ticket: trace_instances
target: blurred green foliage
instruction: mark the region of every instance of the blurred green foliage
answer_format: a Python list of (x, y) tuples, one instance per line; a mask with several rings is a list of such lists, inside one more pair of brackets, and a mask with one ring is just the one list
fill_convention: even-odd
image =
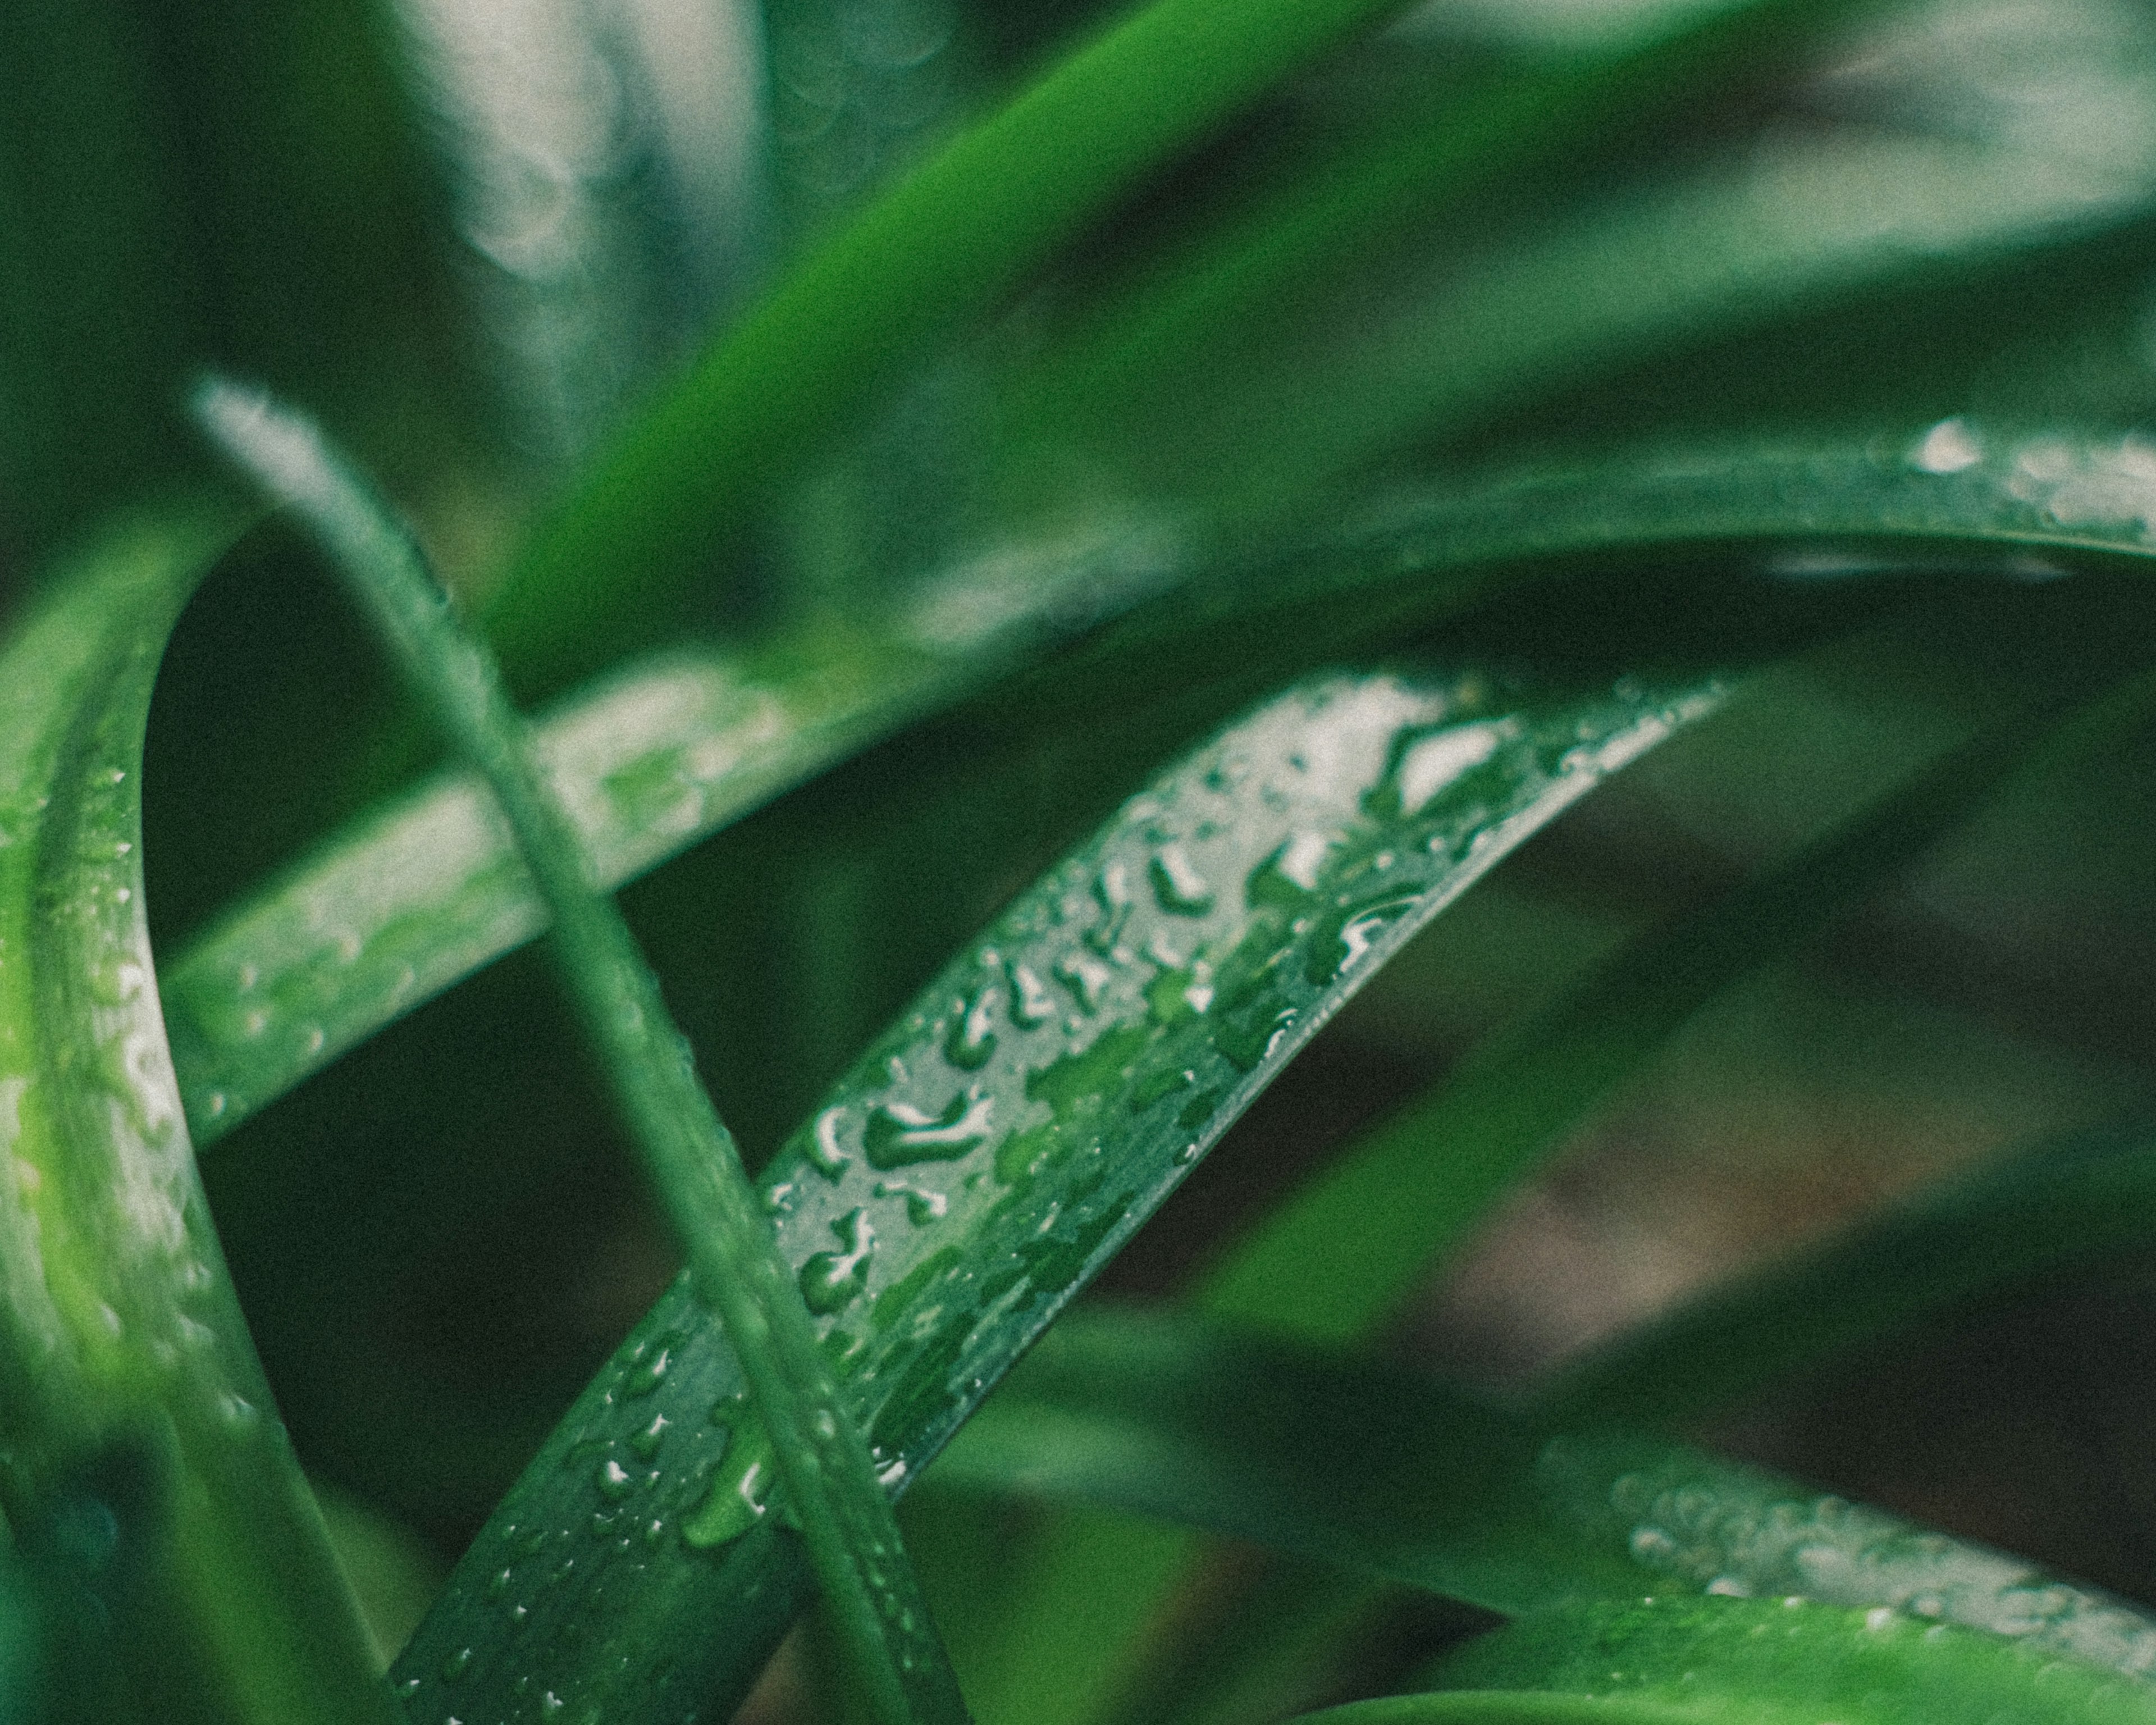
[[(1285, 48), (1253, 21), (1318, 13), (1178, 1), (1134, 23), (1079, 1), (17, 0), (0, 84), (0, 616), (27, 619), (115, 529), (239, 495), (183, 416), (186, 388), (213, 365), (301, 403), (399, 504), (524, 691), (551, 701), (652, 650), (788, 717), (755, 773), (691, 819), (653, 801), (620, 899), (754, 1168), (781, 1149), (952, 955), (1159, 773), (1237, 716), (1316, 674), (1426, 664), (1554, 688), (1740, 675), (1723, 704), (1519, 849), (1368, 982), (1104, 1275), (1122, 1296), (1192, 1296), (1270, 1219), (1276, 1260), (1240, 1317), (1364, 1343), (1523, 1405), (1591, 1344), (1643, 1374), (1578, 1404), (1682, 1407), (1687, 1434), (2123, 1591), (2156, 1599), (2142, 1188), (2156, 1019), (2156, 738), (2132, 707), (2054, 737), (2056, 715), (2146, 663), (2156, 428), (2156, 23), (2128, 0), (1815, 5), (1442, 1)], [(516, 1481), (669, 1286), (678, 1265), (543, 969), (507, 935), (444, 964), (456, 984), (285, 1070), (225, 1138), (175, 1036), (210, 1209), (269, 1382), (386, 1651)], [(1246, 1718), (1389, 1692), (1488, 1620), (1453, 1601), (1120, 1518), (1033, 1502), (986, 1464), (908, 1501), (908, 1534), (984, 1725)], [(300, 534), (251, 516), (180, 617), (150, 707), (137, 863), (176, 1022), (224, 986), (203, 955), (233, 907), (300, 904), (288, 870), (434, 768), (435, 749)], [(1578, 991), (1730, 912), (1969, 740), (2052, 745), (1919, 858), (1866, 850), (1870, 875), (1662, 1018)], [(1568, 1059), (1612, 1009), (1633, 1034), (1583, 1125), (1549, 1126), (1552, 1171), (1472, 1193), (1439, 1158), (1447, 1072), (1554, 1022)], [(21, 1716), (98, 1594), (24, 1523), (0, 1556), (0, 1720)], [(1385, 1135), (1435, 1171), (1426, 1199), (1340, 1204), (1306, 1245), (1281, 1201)], [(770, 1585), (722, 1636), (762, 1648), (800, 1578), (768, 1553), (728, 1574)], [(753, 1703), (769, 1719), (838, 1708), (798, 1642)], [(1832, 1257), (1762, 1267), (1845, 1227), (1852, 1253), (1945, 1267), (1873, 1283)], [(1604, 1630), (1567, 1621), (1462, 1657), (1494, 1672)], [(483, 1616), (465, 1576), (416, 1643), (434, 1661)], [(1404, 1307), (1355, 1280), (1389, 1240), (1418, 1271)], [(1929, 1209), (1881, 1209), (2033, 1144)], [(649, 1718), (714, 1704), (656, 1686)], [(97, 1465), (156, 1471), (124, 1443)]]

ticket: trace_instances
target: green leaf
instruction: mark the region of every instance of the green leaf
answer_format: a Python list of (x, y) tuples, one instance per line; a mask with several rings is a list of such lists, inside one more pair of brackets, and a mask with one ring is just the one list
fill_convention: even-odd
[(101, 1603), (111, 1632), (80, 1672), (110, 1709), (148, 1719), (375, 1722), (389, 1716), (367, 1641), (256, 1361), (201, 1193), (164, 1037), (144, 919), (138, 816), (141, 745), (151, 687), (167, 633), (197, 581), (235, 534), (231, 516), (203, 511), (117, 526), (69, 569), (0, 649), (0, 1146), (11, 1171), (0, 1211), (0, 1497), (21, 1546)]
[(1051, 438), (1089, 424), (1137, 495), (1221, 495), (1229, 514), (1291, 520), (1319, 486), (1425, 439), (1457, 439), (1502, 414), (1604, 374), (1897, 284), (2003, 265), (2036, 249), (2145, 224), (2155, 187), (2146, 172), (2020, 152), (1988, 143), (1879, 133), (1766, 145), (1743, 161), (1716, 166), (1430, 270), (1427, 287), (1397, 295), (1399, 309), (1374, 318), (1339, 316), (1261, 366), (1235, 362), (1239, 318), (1260, 312), (1236, 304), (1188, 353), (1146, 345), (1141, 330), (1120, 335), (1114, 360), (1082, 350), (1041, 377), (1017, 380), (1014, 419)]
[(875, 1467), (820, 1347), (804, 1297), (773, 1239), (732, 1137), (697, 1076), (691, 1052), (619, 908), (588, 877), (579, 839), (542, 776), (490, 654), (460, 623), (414, 539), (311, 424), (265, 398), (213, 377), (198, 388), (193, 405), (202, 426), (275, 501), (294, 511), (330, 554), (340, 576), (433, 720), (485, 784), (552, 919), (549, 942), (569, 998), (688, 1259), (696, 1296), (721, 1322), (754, 1392), (754, 1418), (805, 1543), (851, 1676), (880, 1725), (967, 1725), (965, 1706), (935, 1632)]
[[(894, 1488), (926, 1462), (992, 1383), (1347, 996), (1423, 923), (1507, 851), (1619, 766), (1715, 703), (1713, 686), (1511, 689), (1487, 674), (1400, 674), (1334, 677), (1277, 699), (1169, 772), (1008, 910), (860, 1062), (765, 1176), (767, 1205)], [(733, 1706), (802, 1597), (799, 1550), (762, 1515), (771, 1458), (743, 1416), (739, 1371), (720, 1337), (677, 1286), (589, 1389), (480, 1538), (397, 1669), (424, 1708), (507, 1712), (517, 1682), (616, 1718)]]
[(74, 7), (65, 0), (25, 0), (10, 10), (8, 101), (0, 110), (0, 486), (10, 557), (52, 552), (136, 488), (169, 476), (179, 440), (168, 395), (205, 336), (198, 270), (173, 160), (177, 117), (152, 75), (154, 33), (146, 17), (126, 7)]
[[(1526, 572), (1562, 564), (1603, 571), (1709, 560), (1744, 614), (1796, 608), (1795, 591), (1763, 608), (1749, 572), (1788, 566), (1808, 576), (1943, 569), (2012, 574), (2148, 567), (2138, 454), (2131, 443), (2087, 434), (2009, 435), (1953, 422), (1867, 448), (1728, 445), (1676, 456), (1509, 475), (1469, 488), (1371, 506), (1335, 533), (1255, 561), (1214, 556), (1156, 521), (1129, 521), (1074, 542), (1024, 547), (952, 568), (892, 612), (798, 626), (738, 655), (685, 649), (609, 677), (538, 722), (537, 743), (603, 885), (619, 885), (875, 738), (970, 696), (990, 726), (1009, 730), (1211, 671), (1247, 690), (1450, 612)], [(388, 803), (223, 917), (169, 965), (162, 984), (191, 1127), (206, 1144), (379, 1028), (541, 932), (544, 914), (473, 784), (452, 774)], [(1024, 680), (1009, 674), (1079, 630), (1106, 625)]]
[(1519, 1616), (1591, 1601), (1623, 1606), (1649, 1594), (1815, 1600), (1820, 1604), (1963, 1626), (2092, 1668), (2143, 1678), (2156, 1666), (2156, 1625), (2136, 1606), (2043, 1574), (2031, 1565), (1773, 1476), (1618, 1428), (1556, 1430), (1504, 1414), (1401, 1369), (1240, 1337), (1183, 1314), (1091, 1309), (1072, 1314), (1056, 1327), (975, 1415), (936, 1465), (937, 1483), (1071, 1498), (1204, 1526)]
[[(2096, 627), (2067, 630), (2065, 648), (2041, 656), (2025, 638), (2021, 665), (2038, 688), (2032, 701), (1717, 905), (1633, 943), (1551, 1002), (1476, 1048), (1427, 1096), (1399, 1111), (1275, 1207), (1200, 1278), (1194, 1297), (1208, 1316), (1278, 1336), (1345, 1346), (1364, 1337), (1439, 1270), (1489, 1211), (1638, 1072), (1697, 1011), (1722, 989), (1778, 959), (1901, 870), (2014, 773), (2089, 742), (2090, 716), (2061, 726), (2056, 713), (2090, 684), (2115, 673), (2114, 644), (2132, 660), (2133, 635), (2105, 606)], [(1149, 1589), (1097, 1563), (1062, 1558), (1051, 1534), (1028, 1581), (1071, 1617), (1089, 1618), (1106, 1609), (1079, 1595), (1106, 1589), (1135, 1622), (1164, 1605), (1173, 1589), (1166, 1563)], [(2149, 694), (2138, 685), (2091, 707), (2104, 737), (2144, 710)], [(1661, 1382), (1682, 1385), (1686, 1361), (1677, 1360)], [(1651, 1398), (1627, 1403), (1635, 1419)]]
[[(1912, 1725), (1943, 1719), (2141, 1721), (2156, 1717), (2156, 1695), (2144, 1684), (1956, 1625), (1928, 1624), (1882, 1607), (1867, 1610), (1821, 1605), (1796, 1596), (1774, 1600), (1649, 1596), (1635, 1601), (1582, 1604), (1535, 1615), (1471, 1643), (1424, 1676), (1448, 1690), (1573, 1692), (1625, 1717), (1636, 1707), (1648, 1717), (1810, 1725), (1825, 1717), (1851, 1725)], [(1414, 1697), (1333, 1710), (1310, 1717), (1336, 1725), (1404, 1725), (1424, 1715)], [(1477, 1717), (1446, 1709), (1450, 1696), (1430, 1695), (1432, 1720)]]

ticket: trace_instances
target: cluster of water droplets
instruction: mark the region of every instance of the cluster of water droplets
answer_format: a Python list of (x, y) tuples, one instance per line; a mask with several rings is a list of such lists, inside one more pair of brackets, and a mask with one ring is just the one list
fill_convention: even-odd
[[(765, 1204), (839, 1375), (855, 1382), (886, 1484), (896, 1490), (1094, 1264), (1164, 1197), (1238, 1107), (1393, 944), (1522, 835), (1711, 697), (1677, 703), (1638, 687), (1524, 699), (1477, 677), (1337, 676), (1276, 700), (1129, 802), (1099, 836), (1024, 896), (859, 1065), (764, 1178)], [(679, 1287), (655, 1310), (576, 1418), (577, 1438), (553, 1451), (552, 1482), (519, 1490), (543, 1509), (524, 1534), (483, 1537), (457, 1584), (498, 1585), (500, 1609), (554, 1625), (666, 1568), (678, 1550), (721, 1558), (769, 1515), (780, 1514), (769, 1441), (709, 1320)], [(453, 1683), (444, 1667), (420, 1666), (419, 1681)]]
[(2156, 1629), (2132, 1609), (2087, 1590), (2051, 1580), (2020, 1560), (1909, 1525), (1886, 1513), (1830, 1496), (1791, 1497), (1733, 1468), (1714, 1471), (1676, 1464), (1621, 1474), (1608, 1488), (1608, 1506), (1625, 1528), (1629, 1554), (1650, 1573), (1684, 1580), (1709, 1593), (1745, 1598), (1789, 1596), (1961, 1625), (2056, 1649), (2104, 1668), (2141, 1677), (2156, 1671)]
[[(1920, 435), (1907, 451), (1907, 465), (1913, 472), (1986, 487), (2003, 502), (2023, 506), (2030, 525), (2040, 529), (2090, 532), (2143, 544), (2156, 536), (2156, 445), (2137, 435), (2102, 439), (2053, 433), (2018, 435), (1989, 433), (1974, 421), (1959, 416), (1937, 423)], [(2031, 567), (2031, 573), (2056, 572)]]

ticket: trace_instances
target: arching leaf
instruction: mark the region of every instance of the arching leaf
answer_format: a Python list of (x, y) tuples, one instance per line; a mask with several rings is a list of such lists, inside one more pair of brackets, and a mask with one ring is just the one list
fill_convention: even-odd
[[(1713, 685), (1569, 691), (1458, 671), (1332, 677), (1276, 699), (1173, 768), (1009, 909), (861, 1060), (764, 1178), (777, 1228), (896, 1489), (933, 1454), (982, 1394), (1332, 1012), (1408, 937), (1505, 852), (1613, 770), (1716, 703)], [(397, 1669), (419, 1707), (537, 1720), (542, 1694), (578, 1709), (722, 1712), (735, 1703), (802, 1596), (798, 1548), (762, 1515), (770, 1459), (740, 1402), (740, 1373), (721, 1338), (677, 1286), (585, 1394), (475, 1545)]]

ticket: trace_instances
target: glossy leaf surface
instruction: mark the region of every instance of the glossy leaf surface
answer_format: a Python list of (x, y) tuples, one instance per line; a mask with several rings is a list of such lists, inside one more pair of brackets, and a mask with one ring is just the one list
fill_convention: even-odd
[(139, 806), (142, 736), (151, 684), (168, 631), (197, 581), (234, 534), (234, 522), (208, 515), (121, 526), (61, 578), (0, 653), (0, 1145), (12, 1172), (0, 1209), (0, 1481), (8, 1522), (28, 1549), (76, 1577), (111, 1629), (77, 1681), (113, 1686), (88, 1705), (210, 1720), (364, 1722), (388, 1717), (369, 1649), (254, 1355), (199, 1187), (161, 1019), (142, 904)]
[[(1256, 562), (1205, 557), (1200, 545), (1161, 523), (1136, 523), (1075, 545), (982, 559), (950, 570), (876, 628), (804, 629), (742, 659), (685, 650), (608, 679), (539, 724), (538, 743), (603, 882), (619, 885), (922, 711), (946, 706), (1078, 629), (1117, 619), (1024, 691), (1034, 710), (1101, 698), (1122, 661), (1147, 663), (1205, 642), (1257, 675), (1273, 665), (1284, 675), (1375, 636), (1445, 614), (1496, 585), (1565, 557), (1629, 567), (1715, 554), (1741, 568), (1824, 576), (1950, 567), (2025, 576), (2066, 568), (2146, 568), (2156, 490), (2133, 440), (2061, 434), (2011, 436), (1953, 421), (1872, 449), (1721, 448), (1688, 457), (1523, 475), (1373, 508), (1336, 536)], [(444, 778), (392, 803), (229, 914), (175, 959), (162, 979), (190, 1126), (206, 1143), (392, 1019), (539, 932), (542, 914), (508, 845), (468, 781)]]
[[(1419, 926), (1520, 840), (1625, 762), (1715, 704), (1714, 688), (1514, 689), (1475, 672), (1333, 678), (1277, 699), (1174, 768), (1012, 906), (865, 1056), (764, 1177), (769, 1208), (894, 1488), (933, 1454), (985, 1390), (1342, 1001)], [(733, 1358), (677, 1286), (579, 1402), (477, 1543), (398, 1669), (418, 1704), (539, 1719), (541, 1696), (604, 1711), (632, 1692), (663, 1706), (721, 1710), (737, 1700), (801, 1598), (798, 1548), (763, 1516), (771, 1457), (745, 1410)]]

